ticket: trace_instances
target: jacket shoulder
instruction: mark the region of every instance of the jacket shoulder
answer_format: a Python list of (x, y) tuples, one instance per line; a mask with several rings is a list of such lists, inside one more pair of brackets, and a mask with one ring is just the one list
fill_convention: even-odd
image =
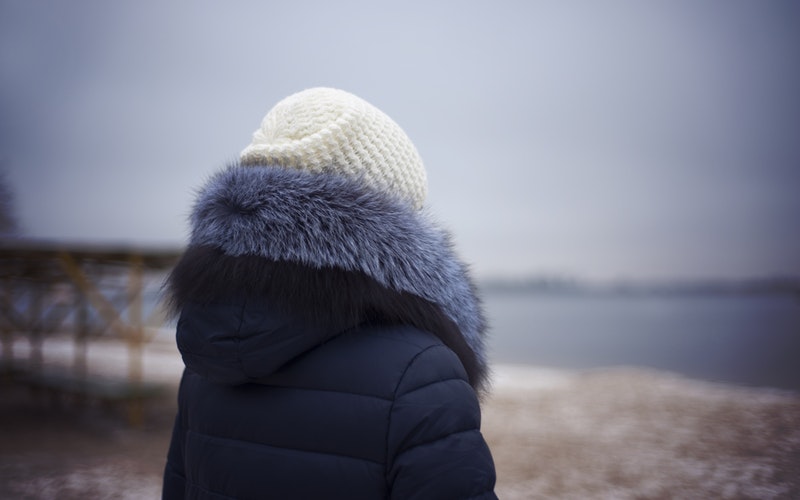
[(475, 392), (469, 384), (456, 356), (444, 345), (430, 344), (420, 349), (409, 361), (395, 391), (391, 409), (387, 440), (388, 449), (387, 476), (391, 485), (391, 498), (413, 499), (436, 498), (494, 498), (495, 471), (492, 456), (480, 431), (481, 421), (479, 401)]

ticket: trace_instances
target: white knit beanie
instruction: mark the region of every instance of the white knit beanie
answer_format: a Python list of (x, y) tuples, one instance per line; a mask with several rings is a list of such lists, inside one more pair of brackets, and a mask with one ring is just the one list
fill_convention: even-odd
[(341, 90), (326, 88), (312, 88), (292, 95), (279, 102), (265, 116), (259, 129), (254, 132), (252, 142), (241, 152), (240, 159), (243, 165), (263, 164), (274, 165), (314, 172), (339, 173), (366, 183), (371, 187), (384, 191), (411, 203), (417, 210), (423, 206), (427, 192), (427, 180), (424, 166), (416, 149), (406, 134), (392, 119), (375, 107), (356, 96)]

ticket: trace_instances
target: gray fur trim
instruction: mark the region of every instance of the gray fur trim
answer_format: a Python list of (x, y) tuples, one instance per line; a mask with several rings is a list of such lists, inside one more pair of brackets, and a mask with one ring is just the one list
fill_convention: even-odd
[(449, 234), (435, 225), (424, 212), (416, 211), (409, 205), (367, 188), (355, 181), (331, 174), (315, 174), (272, 166), (243, 166), (235, 164), (213, 176), (198, 195), (191, 217), (192, 228), (191, 245), (214, 245), (229, 256), (257, 255), (276, 261), (291, 261), (318, 268), (331, 267), (363, 272), (388, 288), (417, 295), (439, 305), (456, 324), (482, 364), (486, 364), (484, 337), (486, 327), (480, 305), (466, 267), (455, 255)]

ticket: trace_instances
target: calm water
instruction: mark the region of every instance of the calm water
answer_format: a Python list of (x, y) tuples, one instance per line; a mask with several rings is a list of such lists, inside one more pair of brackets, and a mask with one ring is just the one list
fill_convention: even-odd
[(800, 299), (789, 296), (653, 296), (567, 295), (515, 292), (492, 292), (484, 296), (484, 304), (491, 326), (490, 350), (493, 362), (519, 363), (561, 368), (580, 369), (625, 365), (649, 367), (676, 372), (693, 377), (756, 386), (767, 386), (800, 390)]

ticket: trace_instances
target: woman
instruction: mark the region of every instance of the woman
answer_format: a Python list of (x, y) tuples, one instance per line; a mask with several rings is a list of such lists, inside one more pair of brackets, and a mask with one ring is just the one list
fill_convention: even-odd
[(186, 366), (180, 387), (178, 412), (164, 477), (163, 498), (399, 498), (494, 498), (494, 463), (481, 433), (478, 395), (483, 389), (487, 375), (483, 316), (465, 267), (455, 256), (447, 234), (431, 223), (422, 210), (427, 189), (425, 170), (416, 149), (401, 128), (381, 111), (350, 93), (319, 87), (289, 96), (270, 110), (237, 163), (214, 176), (199, 193), (191, 217), (192, 231), (190, 245), (168, 280), (167, 292), (178, 315), (177, 341)]

